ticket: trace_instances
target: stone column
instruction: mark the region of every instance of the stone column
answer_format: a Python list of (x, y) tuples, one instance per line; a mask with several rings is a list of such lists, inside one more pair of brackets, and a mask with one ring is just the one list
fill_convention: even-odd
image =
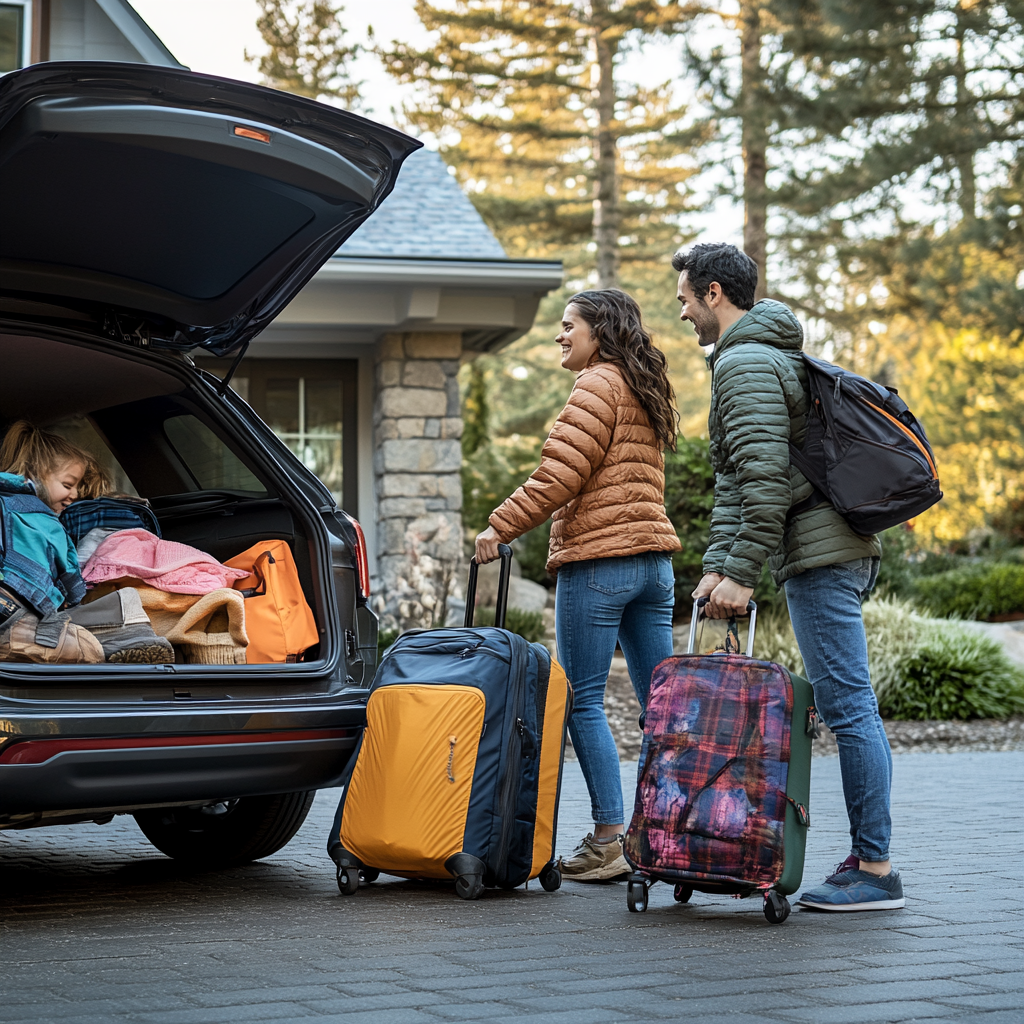
[(374, 607), (381, 619), (381, 629), (428, 628), (443, 624), (448, 598), (461, 595), (463, 574), (462, 533), (461, 443), (462, 424), (457, 376), (462, 348), (460, 333), (414, 333), (384, 335), (376, 352), (375, 439), (375, 484), (377, 501), (378, 577), (374, 586)]

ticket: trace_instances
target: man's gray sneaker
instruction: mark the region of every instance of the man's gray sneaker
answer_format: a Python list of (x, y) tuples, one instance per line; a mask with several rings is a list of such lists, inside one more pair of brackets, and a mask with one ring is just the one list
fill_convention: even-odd
[(631, 870), (623, 855), (623, 837), (619, 835), (606, 842), (597, 842), (592, 834), (588, 834), (575, 849), (570, 857), (560, 859), (559, 866), (563, 879), (581, 882), (611, 881), (626, 877)]
[(885, 876), (879, 876), (857, 869), (849, 869), (829, 876), (822, 885), (802, 893), (796, 905), (809, 909), (841, 912), (900, 909), (906, 905), (900, 874), (894, 870)]

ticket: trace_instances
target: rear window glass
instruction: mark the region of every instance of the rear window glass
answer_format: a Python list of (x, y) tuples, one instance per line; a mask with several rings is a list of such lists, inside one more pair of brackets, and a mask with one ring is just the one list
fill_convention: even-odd
[(114, 456), (90, 420), (84, 416), (74, 416), (65, 419), (46, 427), (50, 430), (83, 449), (92, 455), (109, 477), (114, 492), (139, 497), (138, 493), (128, 475)]
[(211, 429), (194, 416), (185, 414), (167, 419), (164, 424), (165, 433), (175, 452), (194, 479), (198, 487), (203, 490), (219, 490), (240, 491), (266, 497), (267, 491), (263, 484), (225, 444)]

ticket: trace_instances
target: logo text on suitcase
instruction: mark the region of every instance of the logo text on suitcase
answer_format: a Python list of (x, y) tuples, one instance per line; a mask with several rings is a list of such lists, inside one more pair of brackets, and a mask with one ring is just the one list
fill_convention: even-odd
[(453, 767), (454, 751), (457, 740), (456, 736), (452, 735), (449, 738), (449, 752), (447, 764), (447, 775), (449, 783), (455, 784), (455, 778), (453, 772)]

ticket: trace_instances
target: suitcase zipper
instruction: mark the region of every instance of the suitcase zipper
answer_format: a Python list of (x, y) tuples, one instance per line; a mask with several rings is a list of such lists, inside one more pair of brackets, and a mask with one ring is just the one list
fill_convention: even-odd
[[(497, 882), (503, 880), (506, 872), (511, 836), (515, 820), (515, 813), (518, 800), (518, 787), (514, 784), (522, 775), (521, 754), (522, 737), (519, 728), (514, 726), (509, 732), (505, 769), (501, 782), (499, 805), (501, 817), (501, 825), (499, 833), (499, 843), (494, 873)], [(517, 636), (510, 636), (510, 643), (512, 650), (511, 679), (513, 687), (512, 700), (512, 712), (516, 726), (522, 723), (523, 694), (525, 675), (521, 648), (527, 646), (526, 641)]]

